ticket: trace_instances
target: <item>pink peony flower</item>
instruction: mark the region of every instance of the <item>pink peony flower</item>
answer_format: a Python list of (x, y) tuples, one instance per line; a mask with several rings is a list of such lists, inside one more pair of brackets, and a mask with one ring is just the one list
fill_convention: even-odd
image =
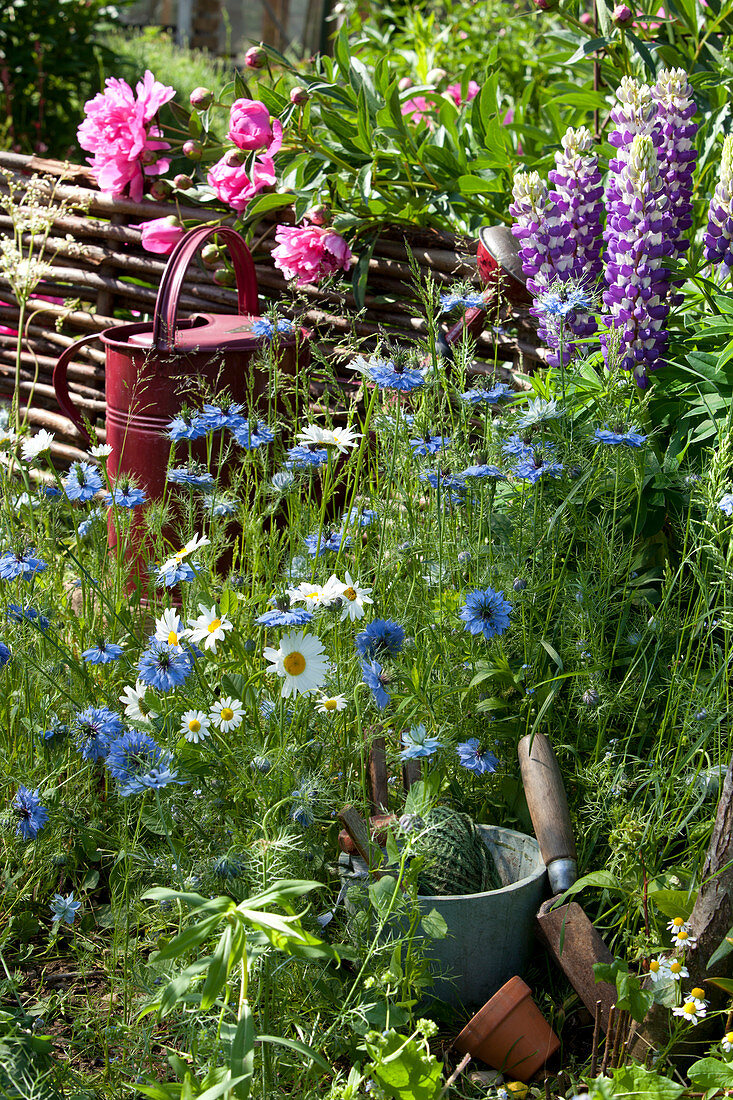
[(174, 250), (175, 246), (184, 234), (184, 230), (177, 218), (173, 215), (156, 219), (140, 224), (134, 228), (141, 228), (141, 243), (146, 250), (156, 254), (168, 255)]
[(276, 181), (274, 163), (271, 157), (265, 156), (255, 161), (249, 176), (245, 165), (228, 165), (226, 156), (210, 167), (207, 178), (210, 185), (221, 200), (232, 207), (238, 213), (242, 213), (251, 198), (265, 187), (274, 185)]
[(312, 225), (296, 227), (279, 225), (276, 230), (275, 238), (279, 245), (272, 252), (273, 262), (283, 273), (287, 279), (296, 279), (296, 285), (300, 286), (318, 281), (341, 270), (347, 271), (352, 261), (352, 254), (345, 240), (334, 229)]
[[(446, 91), (453, 99), (457, 107), (463, 106), (461, 83), (457, 82), (446, 87)], [(474, 99), (480, 91), (480, 87), (476, 81), (470, 79), (467, 89), (465, 102), (467, 103)]]
[(433, 123), (432, 117), (435, 112), (434, 104), (428, 101), (425, 96), (417, 96), (405, 101), (402, 105), (401, 110), (402, 116), (408, 116), (410, 121), (418, 125), (424, 121), (428, 127), (432, 129)]
[(252, 151), (261, 149), (271, 156), (280, 149), (282, 142), (282, 126), (278, 120), (271, 120), (269, 111), (262, 102), (246, 99), (238, 99), (232, 105), (230, 112), (230, 125), (228, 137), (240, 150)]
[(122, 195), (129, 187), (129, 195), (136, 202), (143, 197), (144, 175), (157, 175), (167, 170), (170, 160), (158, 156), (158, 152), (169, 149), (168, 143), (160, 140), (160, 130), (151, 122), (161, 106), (175, 95), (175, 90), (156, 81), (150, 71), (146, 71), (144, 79), (136, 85), (137, 99), (126, 81), (110, 78), (105, 81), (105, 93), (100, 93), (84, 105), (86, 119), (79, 127), (77, 135), (80, 146), (94, 155), (89, 161), (100, 189), (113, 195)]

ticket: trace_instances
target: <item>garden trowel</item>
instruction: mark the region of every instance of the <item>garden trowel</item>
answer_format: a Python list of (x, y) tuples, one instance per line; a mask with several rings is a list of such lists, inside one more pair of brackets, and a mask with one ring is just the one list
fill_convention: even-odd
[(616, 999), (616, 988), (607, 982), (595, 983), (593, 968), (594, 963), (611, 963), (613, 956), (581, 907), (575, 902), (558, 905), (559, 898), (577, 879), (577, 856), (564, 784), (553, 750), (547, 738), (539, 732), (521, 739), (518, 746), (519, 761), (527, 804), (542, 856), (547, 867), (548, 877), (553, 896), (540, 907), (536, 922), (540, 937), (590, 1012), (594, 1017), (600, 1000), (600, 1026), (607, 1031), (610, 1010)]

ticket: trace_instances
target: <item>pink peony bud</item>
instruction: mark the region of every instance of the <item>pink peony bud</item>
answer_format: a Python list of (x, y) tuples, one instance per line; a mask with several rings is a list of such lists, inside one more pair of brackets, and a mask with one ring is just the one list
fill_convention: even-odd
[(183, 155), (189, 159), (196, 161), (201, 159), (203, 152), (203, 145), (199, 142), (194, 140), (190, 140), (183, 143), (182, 150)]
[(445, 69), (441, 68), (432, 68), (427, 74), (425, 84), (436, 85), (447, 78), (447, 73)]
[(262, 150), (271, 157), (280, 149), (282, 142), (282, 127), (279, 121), (270, 119), (270, 112), (264, 104), (259, 101), (244, 99), (238, 99), (231, 105), (228, 137), (238, 149), (247, 151)]
[(189, 176), (181, 173), (176, 175), (173, 181), (174, 187), (180, 190), (187, 190), (193, 187), (194, 183), (193, 179)]
[(290, 95), (289, 97), (292, 104), (296, 106), (302, 106), (310, 100), (310, 94), (303, 86), (296, 86), (290, 91)]
[(244, 63), (248, 68), (255, 69), (262, 69), (267, 64), (267, 52), (261, 47), (252, 47), (245, 52)]
[(220, 247), (213, 243), (208, 243), (201, 251), (201, 259), (203, 263), (207, 268), (211, 268), (215, 267), (220, 263), (221, 251)]
[(150, 252), (164, 255), (168, 255), (173, 251), (175, 246), (184, 234), (185, 230), (177, 218), (172, 215), (170, 216), (156, 219), (143, 223), (136, 227), (141, 229), (141, 242), (143, 247)]
[(347, 271), (353, 258), (346, 241), (332, 229), (313, 225), (298, 227), (279, 225), (274, 235), (278, 245), (272, 252), (273, 262), (283, 273), (287, 279), (295, 279), (297, 287), (316, 282), (341, 270)]
[(535, 6), (540, 10), (545, 11), (549, 11), (554, 9), (557, 5), (557, 0), (534, 0)]
[(399, 80), (398, 87), (399, 91), (404, 91), (413, 86), (413, 80), (409, 77), (404, 77)]
[(579, 18), (580, 22), (584, 25), (589, 25), (592, 21), (592, 15), (588, 12), (583, 12)]
[(203, 87), (197, 87), (192, 92), (190, 96), (190, 104), (192, 108), (200, 111), (204, 111), (213, 103), (214, 96), (212, 91)]
[(247, 154), (241, 150), (235, 149), (231, 149), (222, 158), (225, 164), (229, 167), (238, 167), (244, 164), (247, 159)]
[(612, 17), (615, 25), (622, 27), (628, 26), (631, 22), (634, 14), (627, 4), (621, 3), (615, 6), (612, 13)]
[(321, 227), (327, 224), (330, 219), (330, 209), (322, 203), (309, 209), (304, 216), (304, 221), (311, 223), (313, 225)]
[(171, 195), (172, 189), (172, 185), (168, 180), (162, 179), (158, 179), (153, 182), (150, 188), (150, 193), (152, 198), (158, 201), (164, 201)]

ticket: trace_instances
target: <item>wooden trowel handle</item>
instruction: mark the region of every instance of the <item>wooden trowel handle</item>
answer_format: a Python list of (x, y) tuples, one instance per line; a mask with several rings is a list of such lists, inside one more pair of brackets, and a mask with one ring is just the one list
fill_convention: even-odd
[(566, 890), (577, 879), (577, 857), (566, 795), (562, 778), (552, 747), (544, 735), (536, 733), (520, 739), (518, 753), (525, 794), (531, 818), (543, 859), (548, 868), (548, 874), (553, 894)]

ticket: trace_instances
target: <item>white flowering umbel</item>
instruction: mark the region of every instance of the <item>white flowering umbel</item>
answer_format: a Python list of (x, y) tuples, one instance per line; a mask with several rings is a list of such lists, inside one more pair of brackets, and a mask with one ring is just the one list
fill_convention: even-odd
[(709, 207), (709, 218), (705, 238), (705, 257), (711, 264), (717, 265), (721, 276), (726, 277), (733, 268), (733, 135), (728, 134), (724, 141), (718, 182)]

